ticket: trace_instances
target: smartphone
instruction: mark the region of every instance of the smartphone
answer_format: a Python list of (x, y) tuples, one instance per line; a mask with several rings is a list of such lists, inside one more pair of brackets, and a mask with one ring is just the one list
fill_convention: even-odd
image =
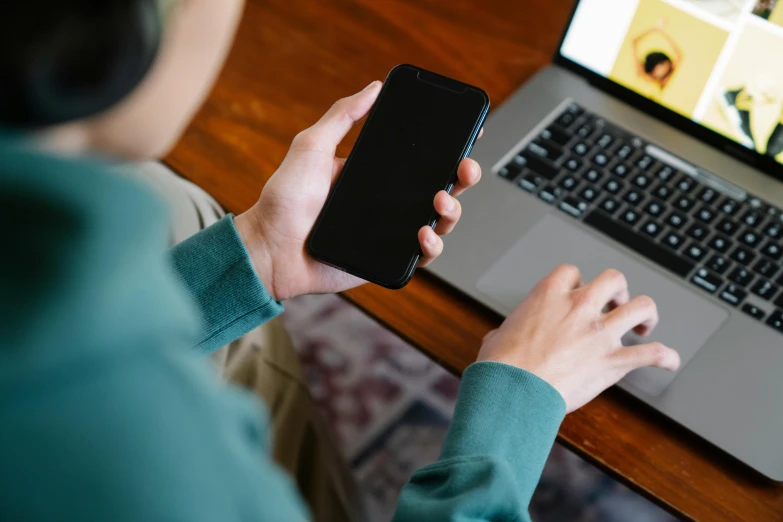
[(421, 256), (417, 233), (423, 225), (435, 226), (439, 217), (434, 209), (434, 196), (441, 190), (451, 191), (456, 180), (457, 168), (461, 160), (468, 156), (489, 111), (489, 97), (483, 90), (408, 64), (397, 66), (391, 70), (351, 152), (307, 240), (307, 251), (317, 260), (387, 288), (400, 289), (410, 280)]

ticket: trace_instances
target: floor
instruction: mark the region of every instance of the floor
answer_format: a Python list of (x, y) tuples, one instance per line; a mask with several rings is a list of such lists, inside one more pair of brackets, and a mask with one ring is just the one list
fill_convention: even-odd
[[(316, 402), (362, 486), (375, 522), (387, 521), (391, 518), (399, 491), (416, 469), (437, 459), (453, 410), (459, 381), (357, 309), (337, 296), (308, 296), (288, 301), (283, 318), (299, 353)], [(643, 498), (618, 483), (561, 446), (556, 445), (550, 457), (531, 505), (531, 515), (536, 522), (671, 522), (673, 518)]]

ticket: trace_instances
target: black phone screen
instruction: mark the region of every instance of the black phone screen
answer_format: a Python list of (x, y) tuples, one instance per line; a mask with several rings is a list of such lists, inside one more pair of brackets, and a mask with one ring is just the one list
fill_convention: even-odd
[(447, 189), (455, 181), (458, 163), (468, 154), (489, 108), (489, 99), (483, 90), (404, 64), (391, 70), (307, 244), (311, 253), (316, 258), (384, 286), (399, 287), (408, 282), (420, 254), (417, 233), (422, 226), (432, 224), (437, 217), (432, 204), (437, 191)]

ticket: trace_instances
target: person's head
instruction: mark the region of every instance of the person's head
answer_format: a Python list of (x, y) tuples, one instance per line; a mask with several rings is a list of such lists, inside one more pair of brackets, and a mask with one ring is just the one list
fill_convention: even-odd
[(152, 159), (165, 154), (174, 143), (203, 101), (219, 71), (232, 41), (244, 0), (3, 0), (0, 7), (0, 128), (28, 132), (61, 151), (73, 153), (91, 151), (127, 159)]
[(656, 80), (661, 81), (665, 79), (673, 72), (674, 66), (672, 61), (668, 55), (662, 52), (651, 52), (645, 57), (644, 67), (645, 73)]

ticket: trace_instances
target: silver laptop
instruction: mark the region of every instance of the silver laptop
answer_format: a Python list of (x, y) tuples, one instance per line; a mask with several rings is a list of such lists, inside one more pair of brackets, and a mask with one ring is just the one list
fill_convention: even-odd
[(625, 272), (632, 295), (647, 294), (656, 299), (662, 321), (652, 337), (680, 351), (683, 364), (676, 374), (649, 368), (631, 373), (619, 386), (769, 478), (783, 482), (783, 190), (783, 25), (783, 1), (771, 10), (766, 2), (723, 0), (579, 0), (552, 65), (542, 70), (494, 113), (472, 155), (483, 167), (484, 181), (464, 195), (462, 223), (446, 241), (446, 254), (431, 267), (436, 275), (504, 315), (516, 308), (537, 281), (562, 262), (578, 265), (587, 281), (609, 267)]

